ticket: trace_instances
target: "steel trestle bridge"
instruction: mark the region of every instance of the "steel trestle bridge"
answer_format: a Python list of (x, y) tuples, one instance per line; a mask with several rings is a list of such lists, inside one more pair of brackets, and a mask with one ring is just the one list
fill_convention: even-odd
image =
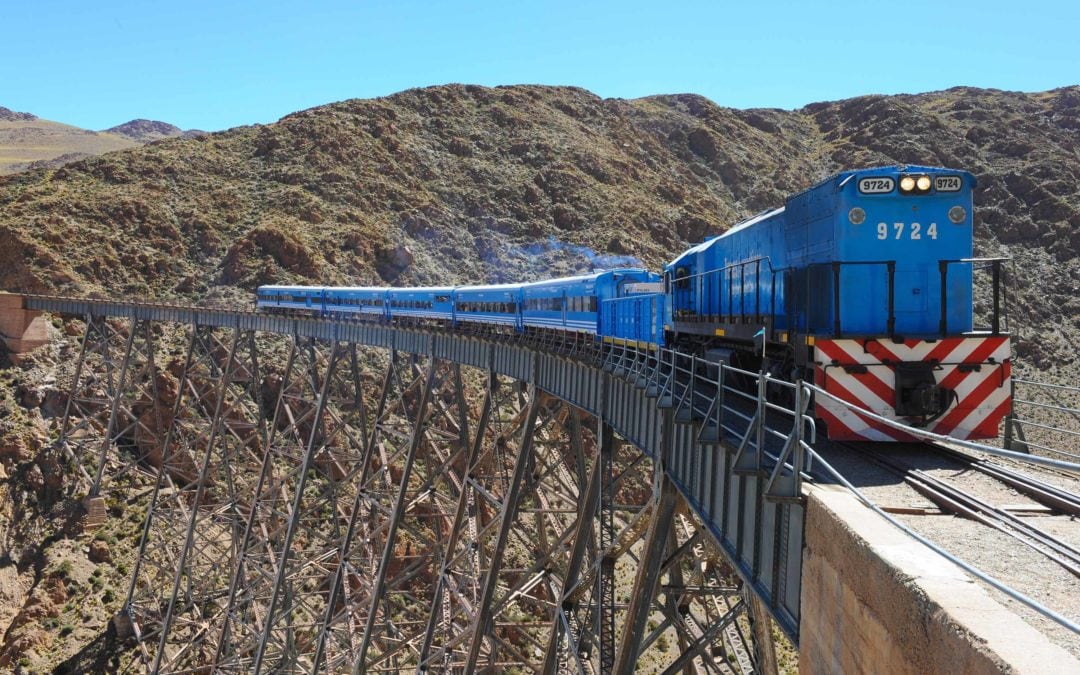
[[(745, 672), (774, 669), (768, 614), (797, 645), (804, 510), (800, 483), (801, 459), (815, 436), (807, 389), (668, 351), (553, 337), (471, 333), (434, 326), (331, 320), (147, 303), (27, 296), (24, 308), (82, 319), (84, 328), (59, 442), (80, 472), (90, 519), (102, 523), (113, 488), (142, 485), (146, 510), (126, 603), (115, 624), (138, 644), (138, 662), (155, 672), (422, 672), (631, 672), (640, 663), (656, 664), (657, 672)], [(167, 352), (164, 332), (184, 339), (185, 353)], [(783, 388), (786, 407), (769, 402), (772, 388)]]

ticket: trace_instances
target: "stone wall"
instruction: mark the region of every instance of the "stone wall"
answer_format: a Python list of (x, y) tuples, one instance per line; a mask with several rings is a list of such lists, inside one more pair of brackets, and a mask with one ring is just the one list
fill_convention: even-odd
[(800, 672), (806, 675), (831, 675), (837, 673), (902, 673), (916, 675), (931, 673), (1080, 673), (1080, 663), (994, 599), (959, 567), (914, 541), (857, 501), (855, 497), (842, 488), (810, 486), (808, 500), (801, 600)]

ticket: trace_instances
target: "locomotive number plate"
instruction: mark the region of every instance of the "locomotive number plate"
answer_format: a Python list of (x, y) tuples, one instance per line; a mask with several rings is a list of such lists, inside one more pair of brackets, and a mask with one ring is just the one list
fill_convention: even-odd
[(935, 179), (935, 189), (939, 192), (956, 192), (961, 190), (962, 186), (962, 180), (960, 176), (937, 176)]
[(858, 183), (858, 189), (860, 193), (869, 194), (878, 194), (891, 192), (894, 189), (895, 183), (894, 179), (890, 177), (869, 177), (860, 179)]

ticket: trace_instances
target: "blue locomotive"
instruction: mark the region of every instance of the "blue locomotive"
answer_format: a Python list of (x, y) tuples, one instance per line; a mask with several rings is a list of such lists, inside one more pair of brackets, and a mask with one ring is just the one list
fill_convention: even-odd
[(787, 200), (783, 207), (764, 212), (688, 250), (665, 267), (665, 279), (672, 297), (672, 327), (681, 342), (694, 342), (693, 336), (746, 338), (765, 325), (772, 336), (794, 343), (797, 336), (858, 337), (873, 336), (940, 337), (972, 330), (972, 322), (972, 196), (975, 178), (967, 172), (925, 167), (905, 167), (843, 172)]
[[(809, 379), (840, 399), (881, 415), (961, 438), (995, 438), (1000, 420), (1009, 410), (1010, 347), (998, 321), (999, 261), (989, 261), (994, 271), (992, 328), (981, 332), (973, 330), (973, 266), (985, 261), (972, 260), (972, 174), (960, 170), (900, 165), (842, 172), (787, 200), (782, 207), (761, 213), (687, 250), (664, 267), (663, 276), (640, 269), (621, 269), (532, 283), (409, 289), (264, 286), (258, 289), (258, 309), (394, 321), (437, 321), (454, 328), (480, 328), (517, 333), (548, 331), (583, 333), (604, 341), (648, 350), (666, 345), (710, 359), (749, 368), (768, 368), (781, 377)], [(815, 413), (826, 422), (829, 438), (888, 441), (905, 436), (832, 400), (817, 402)], [(762, 336), (765, 344), (755, 348), (755, 336)]]

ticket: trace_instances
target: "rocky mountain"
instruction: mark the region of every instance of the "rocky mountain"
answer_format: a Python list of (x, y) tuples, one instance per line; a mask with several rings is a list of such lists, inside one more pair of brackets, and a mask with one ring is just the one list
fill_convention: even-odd
[[(1071, 362), (1080, 324), (1078, 252), (1080, 248), (1080, 86), (1033, 94), (962, 88), (921, 95), (873, 96), (810, 105), (800, 110), (734, 110), (690, 94), (606, 101), (582, 89), (538, 86), (486, 87), (451, 85), (404, 92), (376, 100), (350, 100), (292, 114), (277, 122), (186, 139), (168, 139), (139, 148), (0, 179), (0, 237), (8, 243), (0, 254), (0, 288), (190, 298), (233, 296), (241, 300), (258, 283), (300, 281), (323, 283), (460, 283), (532, 278), (586, 269), (601, 255), (606, 265), (637, 260), (655, 268), (686, 247), (840, 169), (900, 162), (968, 168), (979, 177), (976, 229), (979, 255), (1012, 255), (1017, 271), (1010, 308), (1016, 329), (1039, 338), (1023, 347), (1040, 367)], [(153, 123), (132, 123), (128, 130), (163, 129)]]
[(43, 119), (29, 113), (16, 112), (0, 107), (0, 175), (15, 173), (31, 169), (54, 168), (78, 159), (133, 147), (138, 144), (127, 138), (109, 133), (100, 133)]
[[(632, 100), (603, 99), (577, 88), (528, 86), (490, 88), (455, 85), (408, 91), (377, 100), (351, 100), (296, 113), (277, 122), (184, 139), (173, 126), (137, 120), (107, 133), (129, 144), (170, 135), (147, 145), (0, 177), (0, 290), (169, 299), (250, 305), (252, 288), (263, 282), (382, 284), (472, 283), (532, 278), (637, 262), (656, 269), (678, 252), (840, 169), (899, 163), (944, 165), (976, 173), (976, 255), (1011, 256), (1009, 310), (1022, 368), (1042, 370), (1037, 377), (1075, 383), (1080, 377), (1075, 351), (1080, 327), (1080, 86), (1033, 94), (959, 88), (929, 94), (865, 97), (810, 105), (797, 111), (728, 109), (693, 94)], [(76, 355), (78, 326), (56, 322), (53, 342), (18, 368), (0, 368), (0, 532), (0, 669), (17, 667), (26, 672), (100, 672), (115, 667), (107, 623), (125, 594), (132, 546), (141, 522), (136, 496), (117, 494), (109, 504), (114, 529), (86, 538), (65, 529), (79, 506), (64, 496), (71, 467), (51, 443), (64, 406), (57, 372)], [(40, 125), (34, 116), (0, 110), (0, 149), (7, 125)]]
[(163, 122), (143, 119), (136, 119), (105, 130), (105, 132), (123, 136), (139, 143), (145, 143), (166, 138), (181, 137), (193, 137), (205, 134), (206, 132), (199, 130), (184, 131), (174, 125)]
[(92, 131), (40, 118), (30, 113), (16, 112), (0, 106), (0, 175), (36, 169), (57, 168), (75, 160), (132, 147), (164, 138), (177, 137), (192, 137), (206, 133), (198, 130), (184, 131), (167, 123), (138, 119), (100, 132)]
[(22, 121), (24, 122), (38, 119), (36, 116), (29, 113), (19, 112), (13, 111), (0, 105), (0, 121), (17, 122)]

